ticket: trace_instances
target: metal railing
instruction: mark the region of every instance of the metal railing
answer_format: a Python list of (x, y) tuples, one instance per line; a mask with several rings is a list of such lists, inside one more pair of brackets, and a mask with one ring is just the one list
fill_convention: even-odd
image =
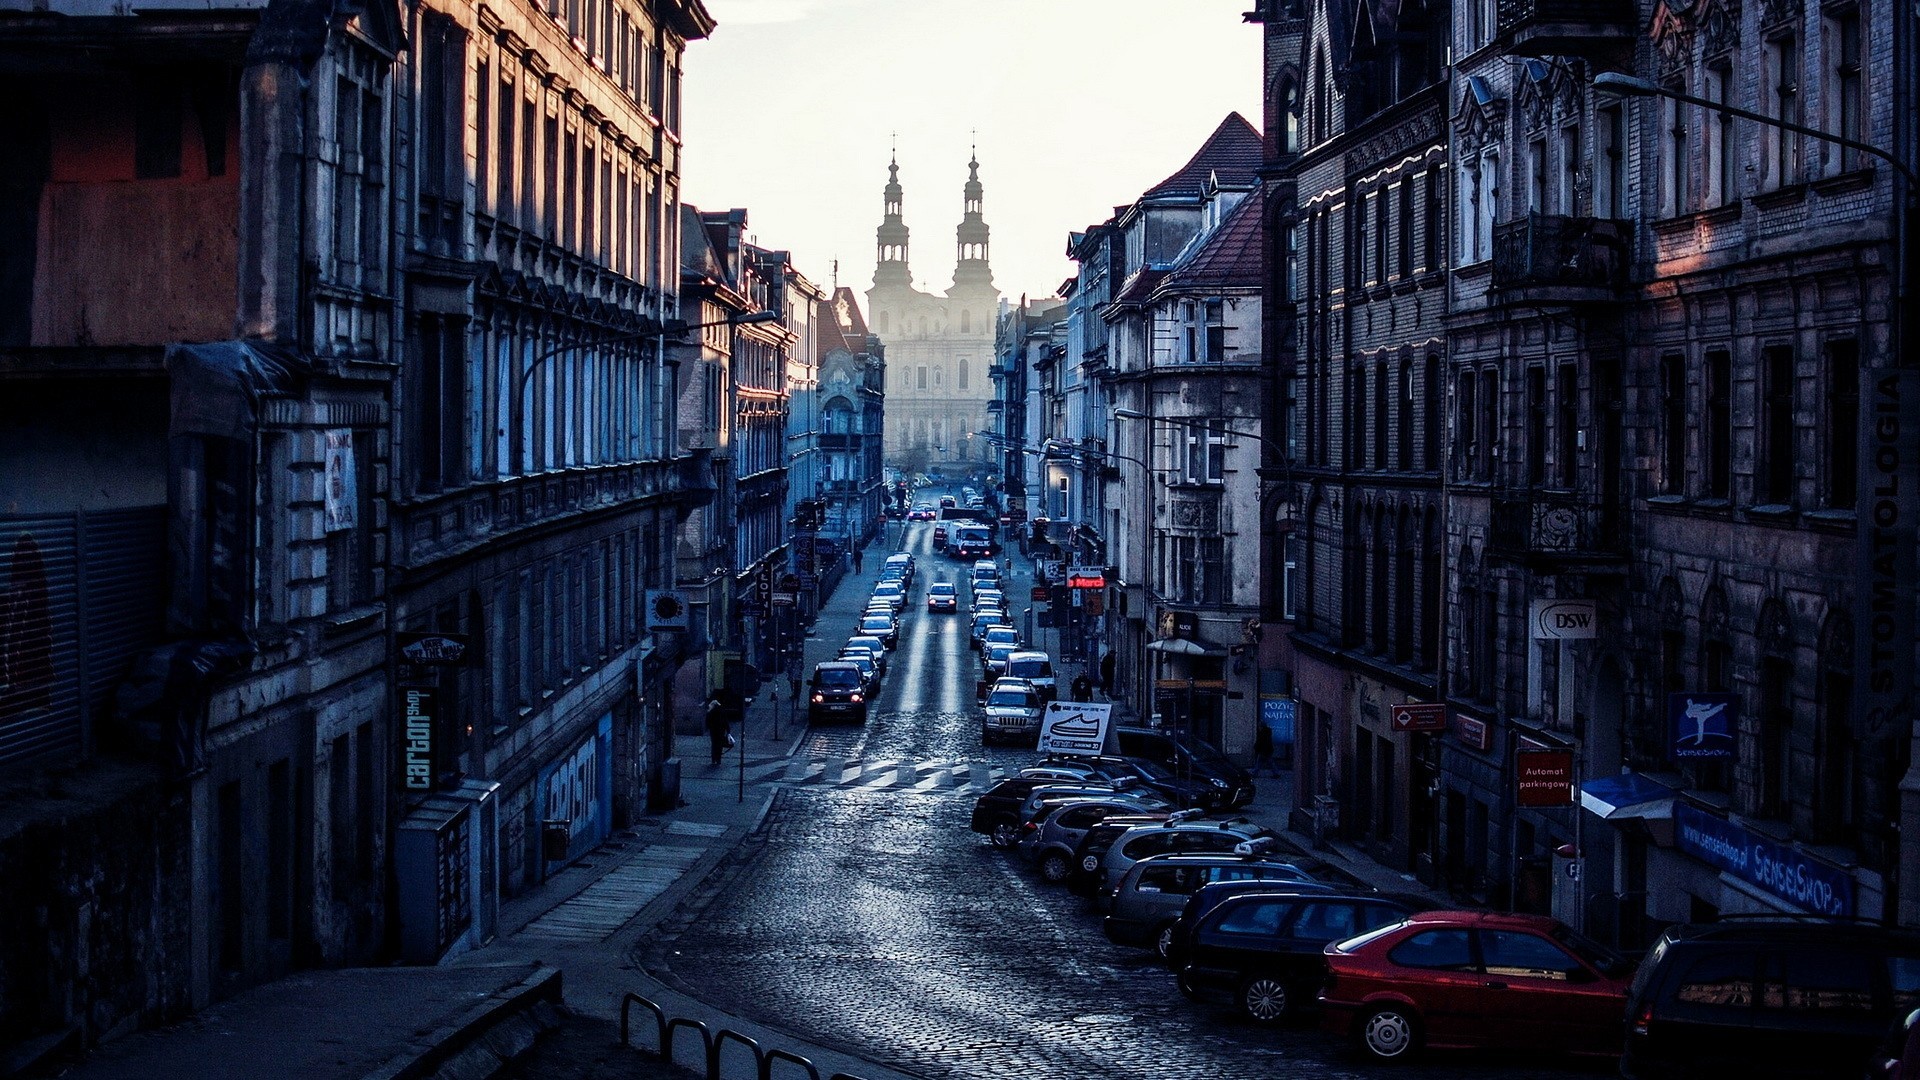
[[(797, 1066), (811, 1080), (820, 1080), (819, 1070), (807, 1058), (782, 1049), (762, 1049), (758, 1042), (750, 1037), (727, 1028), (714, 1030), (702, 1021), (684, 1017), (670, 1017), (660, 1005), (636, 993), (629, 992), (623, 996), (620, 1014), (620, 1039), (623, 1046), (636, 1049), (631, 1039), (631, 1015), (633, 1005), (640, 1005), (653, 1015), (656, 1023), (657, 1047), (655, 1051), (663, 1061), (675, 1063), (673, 1038), (680, 1029), (695, 1031), (700, 1040), (707, 1080), (720, 1080), (722, 1052), (728, 1042), (737, 1043), (751, 1054), (758, 1080), (771, 1080), (773, 1064), (778, 1061)], [(862, 1080), (850, 1074), (835, 1072), (827, 1080)]]

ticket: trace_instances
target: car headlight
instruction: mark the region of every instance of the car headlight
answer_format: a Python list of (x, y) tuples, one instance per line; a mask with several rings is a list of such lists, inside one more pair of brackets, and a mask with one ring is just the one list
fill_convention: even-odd
[(863, 695), (859, 693), (850, 694), (850, 700), (854, 703), (862, 703), (864, 699)]
[(1229, 787), (1228, 783), (1218, 778), (1211, 778), (1210, 783), (1215, 787), (1221, 789), (1225, 789)]
[(811, 696), (811, 703), (824, 703), (824, 695), (816, 693)]

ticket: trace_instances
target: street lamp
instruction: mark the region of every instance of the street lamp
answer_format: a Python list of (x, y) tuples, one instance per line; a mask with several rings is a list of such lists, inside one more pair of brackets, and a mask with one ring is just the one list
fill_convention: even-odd
[[(512, 429), (516, 459), (520, 457), (518, 449), (525, 436), (524, 428), (525, 418), (522, 403), (527, 394), (531, 378), (547, 361), (576, 350), (597, 348), (653, 338), (663, 338), (720, 325), (735, 326), (779, 321), (784, 317), (777, 311), (765, 310), (713, 321), (690, 324), (677, 320), (668, 321), (656, 328), (627, 332), (589, 341), (572, 342), (554, 347), (535, 356), (520, 373), (511, 407)], [(532, 452), (529, 446), (525, 468), (530, 471)]]

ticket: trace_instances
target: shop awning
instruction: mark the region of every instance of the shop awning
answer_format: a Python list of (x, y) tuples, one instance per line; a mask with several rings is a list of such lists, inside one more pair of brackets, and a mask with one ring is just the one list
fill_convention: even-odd
[(1674, 804), (1677, 792), (1670, 788), (1639, 773), (1625, 773), (1584, 782), (1581, 786), (1581, 806), (1606, 821), (1622, 824), (1633, 821), (1641, 822), (1654, 832), (1656, 842), (1670, 842)]

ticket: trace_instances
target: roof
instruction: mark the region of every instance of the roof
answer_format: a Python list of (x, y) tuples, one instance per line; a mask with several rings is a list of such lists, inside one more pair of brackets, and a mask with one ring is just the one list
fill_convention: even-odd
[(1144, 304), (1159, 283), (1167, 274), (1168, 270), (1149, 267), (1135, 272), (1125, 285), (1120, 293), (1110, 303), (1115, 306)]
[(853, 354), (860, 354), (866, 351), (869, 331), (856, 294), (849, 286), (837, 286), (824, 305), (826, 317), (817, 321), (817, 360), (823, 360), (836, 349), (843, 349)]
[(1144, 193), (1142, 199), (1183, 196), (1197, 197), (1205, 192), (1211, 179), (1217, 176), (1220, 183), (1227, 185), (1251, 185), (1262, 162), (1263, 152), (1262, 139), (1257, 129), (1236, 111), (1227, 116), (1183, 167)]
[(1201, 286), (1214, 288), (1239, 286), (1257, 288), (1263, 283), (1263, 249), (1264, 229), (1261, 199), (1257, 191), (1241, 198), (1209, 236), (1194, 253), (1168, 273), (1163, 284), (1166, 288)]

